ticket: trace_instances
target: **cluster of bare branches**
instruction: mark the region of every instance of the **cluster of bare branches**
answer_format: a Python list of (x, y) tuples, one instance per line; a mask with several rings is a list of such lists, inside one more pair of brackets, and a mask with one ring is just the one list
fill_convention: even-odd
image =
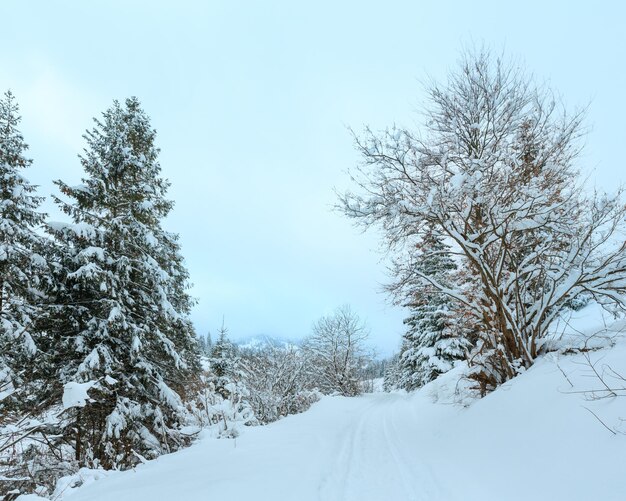
[[(626, 376), (620, 372), (614, 369), (611, 365), (604, 362), (604, 357), (600, 356), (594, 360), (592, 356), (593, 350), (587, 347), (588, 341), (594, 338), (599, 333), (596, 333), (585, 338), (585, 346), (581, 349), (581, 353), (584, 359), (580, 364), (585, 372), (584, 376), (596, 382), (596, 386), (592, 388), (576, 389), (574, 383), (559, 365), (559, 369), (570, 386), (571, 389), (564, 392), (582, 395), (588, 402), (603, 400), (613, 400), (622, 397), (626, 397)], [(613, 435), (626, 434), (625, 432), (610, 424), (596, 412), (587, 406), (582, 407), (588, 412), (607, 430)], [(618, 418), (622, 423), (626, 422), (626, 418)]]
[[(359, 189), (340, 196), (342, 210), (364, 227), (378, 226), (383, 229), (388, 250), (396, 257), (395, 279), (389, 287), (399, 305), (408, 303), (415, 283), (427, 283), (459, 304), (471, 319), (474, 349), (467, 355), (479, 388), (483, 394), (530, 366), (543, 349), (549, 327), (568, 302), (585, 293), (598, 300), (624, 307), (623, 295), (626, 291), (626, 245), (620, 236), (626, 216), (626, 207), (621, 200), (621, 191), (614, 195), (587, 192), (574, 165), (581, 145), (583, 111), (568, 116), (550, 90), (537, 85), (516, 66), (484, 51), (464, 56), (459, 69), (444, 85), (434, 84), (427, 89), (429, 98), (421, 131), (395, 127), (377, 134), (369, 129), (354, 138), (363, 163), (351, 174)], [(419, 270), (410, 260), (428, 228), (433, 228), (452, 245), (452, 252), (467, 274), (466, 283), (447, 286)]]
[(14, 492), (19, 493), (39, 489), (43, 492), (51, 493), (57, 478), (75, 471), (77, 467), (74, 455), (74, 451), (66, 439), (61, 424), (63, 416), (52, 414), (36, 417), (30, 412), (8, 423), (0, 423), (0, 486), (0, 493), (7, 493)]
[(322, 317), (314, 324), (312, 333), (305, 341), (303, 348), (305, 355), (309, 359), (310, 375), (316, 386), (324, 393), (338, 393), (345, 396), (354, 396), (362, 392), (361, 378), (362, 370), (369, 358), (367, 350), (364, 343), (368, 336), (368, 332), (364, 323), (349, 306), (343, 306), (336, 309), (332, 314)]
[(242, 356), (244, 363), (244, 379), (250, 392), (249, 400), (256, 417), (260, 423), (269, 423), (287, 415), (299, 413), (308, 409), (320, 396), (310, 375), (310, 365), (309, 360), (301, 350), (294, 346), (281, 347), (269, 346), (262, 349), (243, 351)]

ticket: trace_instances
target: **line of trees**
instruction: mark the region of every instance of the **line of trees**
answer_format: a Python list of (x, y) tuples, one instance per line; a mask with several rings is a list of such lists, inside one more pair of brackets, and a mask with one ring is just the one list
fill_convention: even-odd
[(419, 386), (450, 366), (449, 359), (467, 359), (478, 390), (484, 394), (528, 368), (549, 347), (546, 342), (552, 322), (569, 305), (586, 295), (608, 306), (623, 308), (626, 289), (626, 245), (622, 237), (626, 212), (621, 189), (613, 195), (587, 190), (575, 165), (581, 145), (583, 112), (568, 114), (548, 88), (536, 85), (519, 67), (492, 56), (487, 50), (463, 55), (458, 71), (451, 73), (445, 83), (428, 86), (423, 125), (419, 130), (395, 127), (377, 133), (367, 128), (362, 136), (353, 136), (363, 162), (352, 174), (358, 189), (340, 196), (340, 208), (364, 228), (381, 227), (388, 250), (396, 257), (389, 289), (395, 301), (412, 311), (399, 360), (403, 387)]
[(371, 372), (374, 361), (373, 353), (365, 346), (368, 333), (365, 324), (349, 306), (344, 305), (317, 320), (313, 325), (311, 334), (298, 345), (279, 347), (269, 345), (258, 349), (245, 349), (240, 352), (243, 370), (243, 380), (249, 391), (251, 404), (258, 419), (263, 423), (270, 422), (284, 416), (304, 411), (323, 394), (352, 397), (371, 390), (371, 380), (379, 375)]
[(84, 176), (79, 186), (56, 180), (59, 193), (52, 198), (70, 221), (52, 223), (40, 209), (43, 199), (21, 173), (32, 164), (19, 128), (20, 116), (13, 94), (6, 92), (0, 103), (0, 494), (34, 491), (49, 495), (56, 479), (79, 468), (126, 468), (189, 444), (194, 437), (193, 427), (211, 426), (223, 437), (237, 436), (240, 425), (263, 424), (306, 409), (323, 394), (359, 395), (368, 360), (364, 345), (366, 330), (359, 317), (346, 306), (319, 320), (303, 347), (241, 351), (229, 339), (224, 328), (216, 340), (197, 338), (189, 314), (194, 302), (188, 293), (189, 279), (176, 234), (166, 231), (161, 224), (174, 205), (167, 197), (169, 182), (161, 176), (155, 131), (136, 97), (112, 104), (85, 134), (86, 147), (80, 158)]

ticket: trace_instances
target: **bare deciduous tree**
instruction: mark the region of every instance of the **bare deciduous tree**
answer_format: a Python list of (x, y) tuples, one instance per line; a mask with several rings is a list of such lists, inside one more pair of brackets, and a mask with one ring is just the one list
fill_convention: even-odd
[(311, 367), (311, 375), (319, 389), (325, 393), (332, 393), (337, 392), (345, 396), (352, 396), (361, 393), (360, 376), (361, 369), (366, 361), (366, 353), (364, 342), (367, 338), (368, 333), (364, 323), (349, 306), (343, 306), (336, 309), (333, 314), (320, 318), (313, 326), (312, 334), (306, 339), (303, 347)]
[[(381, 226), (389, 249), (399, 257), (396, 279), (390, 288), (401, 302), (416, 281), (426, 281), (464, 307), (478, 327), (478, 340), (469, 360), (483, 394), (531, 365), (543, 348), (549, 326), (566, 303), (585, 292), (602, 301), (624, 306), (622, 293), (626, 291), (626, 248), (620, 236), (626, 211), (619, 192), (612, 196), (586, 192), (574, 163), (580, 150), (582, 112), (567, 116), (549, 90), (535, 85), (521, 70), (484, 51), (464, 56), (458, 72), (452, 73), (445, 85), (433, 84), (429, 87), (424, 126), (420, 133), (401, 127), (377, 133), (367, 129), (363, 137), (354, 136), (363, 161), (352, 175), (360, 190), (340, 196), (343, 212), (365, 227)], [(449, 288), (422, 272), (410, 262), (411, 251), (422, 239), (427, 226), (435, 227), (449, 240), (458, 259), (466, 268), (476, 288)]]

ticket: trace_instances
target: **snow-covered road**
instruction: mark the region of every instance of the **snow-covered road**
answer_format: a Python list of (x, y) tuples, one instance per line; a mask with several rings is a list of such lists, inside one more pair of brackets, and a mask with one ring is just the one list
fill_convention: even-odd
[[(579, 356), (554, 356), (544, 358), (522, 376), (467, 408), (446, 401), (459, 380), (452, 373), (414, 394), (372, 394), (357, 398), (325, 397), (306, 412), (263, 427), (248, 428), (237, 440), (203, 438), (190, 448), (140, 466), (134, 471), (116, 472), (99, 481), (65, 493), (69, 501), (201, 501), (218, 500), (241, 501), (413, 501), (507, 501), (512, 500), (623, 501), (626, 497), (626, 435), (611, 435), (583, 406), (590, 408), (609, 425), (625, 431), (626, 397), (589, 401), (581, 394), (573, 392), (563, 373), (573, 382), (575, 391), (591, 388), (595, 384)], [(602, 357), (602, 362), (626, 374), (626, 345), (622, 343), (608, 352), (594, 352), (594, 358)], [(433, 402), (434, 390), (445, 399)]]
[(426, 500), (445, 497), (445, 488), (436, 482), (428, 469), (428, 461), (415, 450), (416, 442), (409, 437), (419, 434), (420, 417), (410, 399), (401, 394), (377, 394), (362, 398), (359, 412), (343, 429), (335, 441), (332, 461), (327, 465), (325, 474), (319, 477), (320, 491), (316, 499), (334, 501), (359, 501), (365, 499), (394, 499), (411, 501)]
[(235, 500), (263, 499), (272, 500), (364, 500), (371, 499), (414, 500), (433, 499), (432, 494), (441, 495), (443, 491), (433, 483), (433, 478), (413, 448), (414, 441), (407, 439), (407, 435), (417, 430), (418, 424), (411, 400), (403, 394), (375, 394), (357, 398), (325, 398), (306, 413), (288, 418), (268, 426), (246, 429), (243, 435), (235, 440), (204, 439), (192, 447), (141, 466), (135, 471), (112, 474), (107, 478), (73, 492), (66, 498), (75, 501), (133, 501), (230, 499)]

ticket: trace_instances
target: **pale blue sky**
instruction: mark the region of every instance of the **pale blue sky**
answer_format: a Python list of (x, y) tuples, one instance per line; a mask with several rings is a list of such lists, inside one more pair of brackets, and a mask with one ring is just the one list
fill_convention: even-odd
[(581, 165), (598, 184), (609, 188), (626, 179), (626, 162), (622, 151), (626, 138), (626, 9), (622, 1), (476, 1), (216, 2), (45, 1), (3, 0), (0, 4), (0, 89), (12, 88), (22, 107), (24, 133), (36, 164), (27, 175), (47, 195), (53, 192), (52, 178), (77, 183), (82, 173), (76, 155), (83, 149), (82, 133), (113, 100), (137, 94), (157, 129), (163, 172), (173, 184), (170, 194), (177, 206), (165, 226), (179, 233), (199, 303), (192, 317), (200, 333), (217, 329), (223, 314), (234, 338), (262, 332), (296, 338), (307, 334), (315, 318), (347, 302), (371, 324), (372, 342), (387, 354), (399, 345), (404, 312), (386, 305), (385, 296), (378, 292), (385, 277), (375, 235), (363, 235), (330, 208), (334, 201), (333, 189), (350, 186), (345, 171), (358, 160), (345, 126), (382, 128), (393, 123), (412, 125), (423, 95), (418, 82), (428, 76), (440, 79), (455, 63), (462, 46), (484, 43), (524, 61), (531, 72), (557, 89), (570, 108), (591, 102), (587, 123), (592, 129)]

